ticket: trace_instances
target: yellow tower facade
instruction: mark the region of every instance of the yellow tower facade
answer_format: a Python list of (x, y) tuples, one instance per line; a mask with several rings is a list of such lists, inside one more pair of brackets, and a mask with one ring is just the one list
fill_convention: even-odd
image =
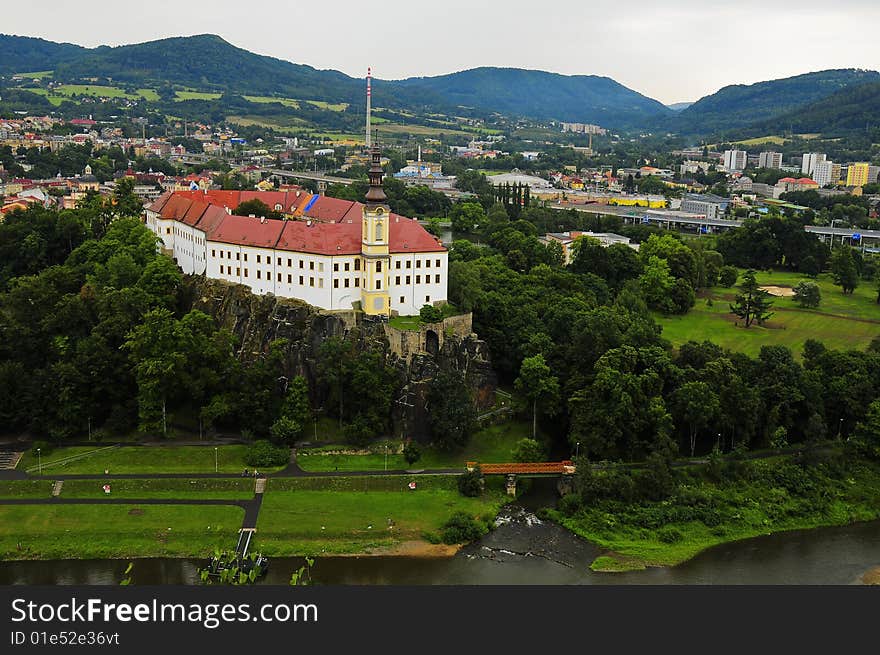
[(390, 257), (389, 249), (390, 227), (390, 211), (382, 185), (383, 172), (380, 164), (381, 154), (379, 148), (374, 145), (371, 149), (371, 166), (368, 174), (370, 185), (366, 195), (362, 219), (362, 248), (361, 252), (362, 264), (361, 305), (363, 312), (372, 315), (390, 315), (389, 279)]

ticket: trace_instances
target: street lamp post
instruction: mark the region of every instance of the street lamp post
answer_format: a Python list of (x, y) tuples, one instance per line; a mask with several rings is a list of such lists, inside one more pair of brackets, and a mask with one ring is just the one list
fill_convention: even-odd
[(387, 464), (388, 450), (388, 446), (386, 443), (385, 450), (385, 457), (384, 468), (386, 472), (387, 470)]
[(41, 460), (41, 449), (37, 447), (38, 461), (38, 470), (40, 475), (42, 475)]
[(218, 448), (216, 447), (214, 448), (215, 454), (215, 473), (219, 472), (218, 471)]
[(844, 419), (842, 416), (839, 420), (839, 426), (838, 435), (838, 440), (840, 440), (842, 435), (842, 426)]
[(579, 452), (579, 447), (580, 443), (578, 441), (576, 444), (576, 453), (575, 457), (577, 457)]

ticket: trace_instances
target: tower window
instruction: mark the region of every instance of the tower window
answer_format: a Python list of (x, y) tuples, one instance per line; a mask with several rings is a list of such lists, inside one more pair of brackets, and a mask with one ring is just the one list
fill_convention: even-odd
[(375, 285), (376, 290), (381, 290), (382, 286), (382, 284), (381, 280), (376, 280)]
[(377, 273), (383, 272), (382, 271), (382, 265), (381, 261), (377, 261), (376, 263), (376, 267), (375, 269)]
[(382, 241), (383, 239), (383, 229), (381, 221), (379, 221), (376, 225), (376, 235), (375, 237), (376, 241)]

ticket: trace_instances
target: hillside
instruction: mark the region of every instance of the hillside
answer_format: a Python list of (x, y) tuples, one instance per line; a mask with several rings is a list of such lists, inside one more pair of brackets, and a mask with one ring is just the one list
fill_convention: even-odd
[[(163, 98), (173, 99), (175, 90), (188, 89), (242, 95), (266, 96), (363, 105), (364, 81), (333, 70), (323, 70), (256, 54), (237, 47), (214, 35), (178, 37), (131, 45), (70, 50), (65, 46), (40, 40), (0, 35), (0, 52), (6, 52), (5, 65), (11, 73), (29, 69), (53, 70), (55, 81), (74, 83), (97, 77), (105, 84), (157, 89)], [(516, 69), (480, 68), (442, 76), (391, 81), (374, 80), (374, 102), (378, 106), (415, 111), (432, 111), (486, 115), (495, 112), (511, 115), (599, 123), (613, 128), (643, 123), (648, 118), (673, 113), (664, 106), (608, 78), (593, 76), (569, 76)], [(28, 56), (28, 52), (46, 52), (42, 58)], [(461, 112), (462, 106), (471, 108), (470, 112)]]
[(794, 112), (831, 95), (845, 88), (873, 81), (880, 81), (880, 72), (856, 69), (841, 69), (809, 73), (788, 78), (767, 81), (749, 85), (733, 85), (725, 87), (713, 94), (702, 98), (670, 120), (665, 127), (688, 134), (705, 134), (741, 128)]
[(843, 89), (823, 99), (763, 123), (757, 129), (768, 133), (792, 130), (796, 133), (839, 132), (863, 130), (867, 127), (876, 129), (880, 124), (880, 80)]
[(609, 78), (589, 75), (569, 76), (539, 71), (508, 68), (483, 67), (440, 76), (411, 78), (395, 83), (397, 87), (413, 89), (443, 98), (452, 104), (487, 109), (503, 113), (523, 115), (536, 118), (588, 122), (612, 126), (632, 125), (644, 122), (648, 118), (672, 113), (669, 109), (657, 101), (636, 92)]
[(53, 70), (59, 62), (80, 56), (89, 51), (81, 46), (67, 43), (57, 43), (38, 38), (24, 37), (9, 35), (0, 35), (0, 75), (7, 75), (18, 73)]

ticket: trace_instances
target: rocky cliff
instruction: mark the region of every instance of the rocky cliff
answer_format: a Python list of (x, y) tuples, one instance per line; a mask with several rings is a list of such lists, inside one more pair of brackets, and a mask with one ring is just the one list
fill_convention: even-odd
[(487, 345), (471, 332), (470, 315), (452, 317), (441, 323), (423, 326), (417, 331), (397, 330), (382, 318), (370, 317), (360, 312), (325, 312), (298, 300), (251, 294), (247, 287), (197, 276), (187, 276), (184, 280), (185, 309), (198, 309), (212, 316), (219, 325), (232, 331), (238, 339), (240, 360), (252, 361), (264, 355), (273, 341), (284, 338), (287, 342), (284, 376), (302, 375), (308, 380), (314, 406), (324, 406), (326, 391), (317, 373), (317, 355), (320, 345), (327, 339), (334, 336), (350, 339), (364, 349), (378, 349), (385, 353), (386, 361), (397, 373), (399, 383), (398, 402), (393, 405), (392, 418), (394, 434), (423, 439), (428, 436), (425, 402), (433, 378), (441, 370), (451, 369), (461, 372), (480, 409), (493, 405), (497, 378), (492, 368)]

